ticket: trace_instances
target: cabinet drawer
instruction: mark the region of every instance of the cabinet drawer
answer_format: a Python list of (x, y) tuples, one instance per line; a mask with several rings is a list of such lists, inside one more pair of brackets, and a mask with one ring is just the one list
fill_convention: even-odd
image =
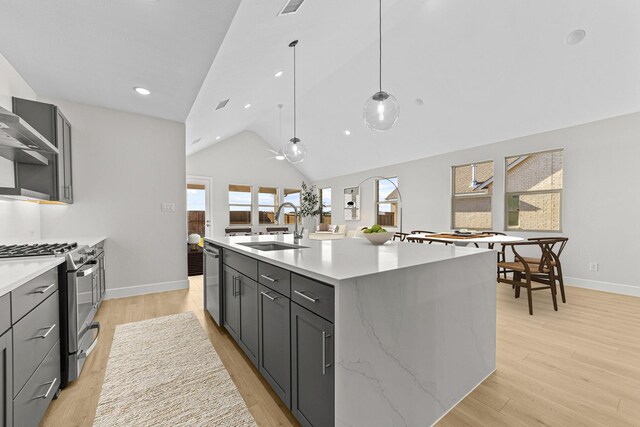
[(55, 395), (60, 384), (60, 345), (58, 341), (49, 352), (44, 360), (15, 399), (13, 403), (14, 421), (14, 427), (29, 427), (38, 426), (49, 404)]
[(59, 317), (59, 294), (57, 291), (17, 323), (13, 328), (14, 336), (14, 381), (13, 396), (17, 395), (52, 347), (58, 340), (60, 336)]
[(8, 293), (0, 298), (0, 336), (7, 330), (11, 327), (12, 322), (11, 321), (10, 298), (10, 294)]
[(258, 282), (290, 298), (291, 296), (291, 273), (287, 270), (263, 262), (259, 262), (258, 271), (259, 276), (258, 278)]
[(245, 275), (255, 281), (259, 280), (258, 279), (258, 265), (257, 267), (258, 261), (249, 257), (225, 249), (223, 252), (223, 262), (228, 266)]
[(334, 289), (333, 287), (293, 273), (291, 273), (291, 299), (298, 304), (323, 317), (333, 322), (334, 318)]
[(58, 289), (58, 269), (56, 267), (24, 284), (11, 292), (12, 316), (12, 321), (14, 324), (30, 311), (52, 294)]

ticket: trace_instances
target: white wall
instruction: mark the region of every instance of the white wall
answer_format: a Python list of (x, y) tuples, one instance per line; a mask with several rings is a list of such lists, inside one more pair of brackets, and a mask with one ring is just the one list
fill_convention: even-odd
[[(23, 239), (36, 239), (40, 237), (40, 210), (37, 204), (15, 201), (8, 201), (0, 200), (0, 243)], [(31, 99), (35, 99), (37, 95), (6, 59), (0, 53), (0, 106), (10, 111), (12, 110), (11, 96)], [(0, 157), (0, 187), (15, 187), (13, 162)]]
[[(271, 148), (262, 138), (253, 132), (245, 131), (187, 157), (187, 174), (192, 175), (213, 177), (213, 188), (211, 192), (212, 204), (212, 235), (220, 236), (224, 235), (224, 229), (229, 226), (228, 215), (228, 188), (229, 184), (251, 185), (255, 194), (259, 186), (279, 187), (281, 196), (283, 187), (299, 188), (302, 181), (306, 179), (301, 173), (286, 161), (267, 160), (274, 155), (267, 150)], [(254, 208), (253, 217), (253, 230), (257, 231), (266, 228), (258, 225), (258, 214)]]
[[(636, 223), (640, 215), (640, 198), (638, 194), (640, 147), (640, 113), (637, 113), (582, 125), (418, 160), (317, 182), (319, 187), (332, 187), (332, 214), (337, 218), (343, 218), (343, 188), (356, 185), (363, 179), (372, 175), (397, 176), (403, 199), (404, 230), (423, 229), (439, 231), (451, 229), (451, 166), (486, 160), (494, 160), (496, 185), (493, 200), (493, 230), (504, 230), (504, 157), (557, 148), (564, 148), (563, 232), (570, 240), (563, 254), (563, 270), (568, 284), (640, 296), (640, 279), (632, 267), (637, 261), (640, 230)], [(374, 223), (374, 181), (369, 181), (361, 187), (361, 222), (346, 221), (350, 229)], [(589, 272), (589, 262), (599, 263), (600, 271)], [(552, 235), (548, 233), (519, 233), (523, 236)]]
[[(107, 297), (117, 297), (187, 287), (186, 252), (185, 143), (184, 124), (128, 113), (58, 100), (44, 100), (59, 106), (72, 125), (72, 144), (74, 205), (41, 205), (42, 236), (46, 238), (67, 238), (77, 236), (107, 236)], [(160, 212), (161, 202), (175, 203), (176, 212)]]

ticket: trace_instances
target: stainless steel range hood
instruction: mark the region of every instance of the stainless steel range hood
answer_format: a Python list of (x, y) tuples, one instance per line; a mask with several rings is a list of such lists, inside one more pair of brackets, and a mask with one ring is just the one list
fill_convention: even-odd
[(48, 165), (48, 159), (42, 154), (58, 154), (58, 149), (50, 142), (24, 120), (15, 114), (1, 107), (0, 108), (0, 156), (4, 157), (16, 162), (44, 165)]

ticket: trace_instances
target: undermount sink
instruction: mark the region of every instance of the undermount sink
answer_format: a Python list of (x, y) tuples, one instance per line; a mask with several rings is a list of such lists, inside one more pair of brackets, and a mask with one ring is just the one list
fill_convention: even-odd
[(248, 242), (244, 243), (237, 243), (240, 245), (245, 246), (262, 251), (274, 251), (296, 249), (301, 249), (309, 247), (299, 245), (277, 242)]

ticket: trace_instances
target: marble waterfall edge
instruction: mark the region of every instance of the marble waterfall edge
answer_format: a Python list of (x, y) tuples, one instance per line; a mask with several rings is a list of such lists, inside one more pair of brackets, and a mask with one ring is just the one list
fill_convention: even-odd
[(496, 303), (495, 252), (484, 252), (471, 256), (412, 267), (341, 281), (336, 290), (336, 345), (335, 350), (336, 426), (404, 426), (431, 425), (437, 421), (496, 369)]

